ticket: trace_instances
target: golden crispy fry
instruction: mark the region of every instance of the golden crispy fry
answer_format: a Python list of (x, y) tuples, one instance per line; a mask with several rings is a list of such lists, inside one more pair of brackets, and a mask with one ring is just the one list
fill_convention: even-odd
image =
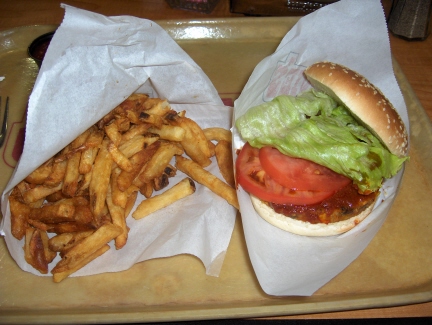
[(158, 149), (160, 145), (160, 142), (155, 142), (146, 148), (141, 150), (135, 154), (130, 158), (133, 168), (132, 172), (127, 172), (123, 170), (118, 176), (117, 181), (117, 185), (120, 191), (125, 191), (132, 185), (134, 180), (139, 174), (145, 165), (151, 158)]
[(127, 201), (125, 209), (125, 219), (129, 215), (133, 208), (135, 204), (138, 194), (138, 192), (136, 191), (130, 194)]
[(172, 143), (168, 142), (163, 142), (146, 165), (144, 171), (138, 176), (141, 181), (145, 183), (149, 182), (153, 179), (162, 175), (165, 169), (168, 165), (171, 160), (175, 155), (179, 155), (183, 154), (183, 150), (176, 145)]
[(158, 98), (149, 98), (144, 102), (145, 112), (148, 114), (163, 116), (171, 110), (170, 106), (167, 100), (163, 100)]
[(86, 174), (90, 172), (92, 168), (94, 161), (95, 158), (99, 149), (98, 150), (98, 146), (93, 148), (88, 148), (81, 153), (80, 161), (79, 164), (79, 168), (78, 170), (80, 174)]
[(86, 231), (91, 230), (96, 230), (97, 226), (90, 224), (81, 224), (74, 221), (69, 222), (55, 223), (47, 224), (40, 222), (36, 220), (29, 219), (28, 223), (39, 229), (52, 233), (60, 234), (74, 232)]
[(149, 132), (153, 133), (158, 134), (160, 138), (164, 140), (180, 142), (184, 139), (185, 133), (185, 129), (181, 128), (183, 127), (168, 125), (163, 125), (159, 128), (153, 127), (149, 128)]
[(217, 144), (215, 148), (215, 153), (217, 161), (220, 171), (222, 175), (226, 181), (230, 186), (235, 187), (235, 183), (233, 167), (233, 161), (231, 143), (224, 140), (220, 140)]
[(216, 146), (213, 142), (209, 140), (208, 142), (210, 153), (210, 157), (216, 156), (215, 155), (215, 146)]
[(128, 196), (126, 191), (121, 191), (118, 186), (118, 178), (121, 173), (121, 169), (117, 167), (112, 171), (111, 178), (111, 191), (112, 199), (113, 203), (123, 208), (126, 206), (127, 199), (127, 195)]
[(89, 188), (93, 173), (92, 174), (92, 169), (91, 171), (83, 175), (82, 176), (78, 184), (78, 186), (76, 194), (77, 195), (79, 196), (88, 195), (88, 188)]
[(153, 192), (154, 189), (152, 184), (150, 183), (142, 183), (140, 187), (139, 188), (139, 192), (144, 196), (147, 198), (150, 198), (152, 196)]
[(185, 178), (171, 188), (167, 190), (159, 195), (154, 196), (143, 201), (139, 204), (137, 208), (132, 214), (134, 219), (140, 219), (175, 202), (192, 194), (195, 192), (195, 185), (193, 181), (189, 178)]
[(111, 189), (108, 189), (107, 197), (106, 200), (113, 224), (118, 226), (123, 230), (115, 239), (115, 245), (116, 249), (120, 249), (125, 246), (127, 241), (128, 235), (128, 228), (126, 224), (126, 220), (125, 211), (122, 207), (115, 205), (112, 200)]
[(102, 143), (101, 147), (95, 160), (92, 174), (92, 178), (89, 186), (90, 204), (93, 214), (95, 218), (99, 218), (102, 214), (104, 208), (107, 192), (110, 182), (110, 178), (112, 167), (113, 161), (111, 155), (108, 150), (109, 139), (105, 139)]
[(122, 136), (119, 130), (117, 123), (111, 123), (107, 125), (106, 125), (104, 129), (105, 129), (105, 133), (115, 146), (117, 146), (120, 144), (122, 137)]
[(66, 172), (67, 164), (67, 160), (62, 160), (64, 161), (57, 161), (53, 163), (51, 172), (44, 182), (43, 185), (50, 187), (54, 187), (62, 183)]
[(56, 283), (60, 282), (66, 278), (73, 273), (77, 271), (89, 263), (109, 250), (110, 246), (106, 243), (105, 245), (98, 249), (93, 253), (87, 256), (82, 259), (73, 267), (69, 268), (65, 268), (61, 271), (52, 272), (53, 274), (53, 281)]
[(181, 171), (189, 176), (197, 182), (205, 186), (218, 195), (226, 200), (230, 204), (239, 210), (239, 205), (235, 189), (228, 185), (193, 161), (183, 157), (177, 155), (176, 160), (176, 167)]
[(44, 183), (46, 179), (50, 174), (53, 168), (53, 159), (49, 159), (48, 161), (43, 164), (29, 175), (25, 178), (25, 181), (31, 184), (35, 184), (40, 185)]
[(25, 260), (42, 274), (48, 274), (48, 264), (52, 261), (55, 256), (48, 248), (48, 238), (45, 232), (38, 229), (31, 228), (27, 228), (25, 238), (24, 253)]
[(53, 269), (52, 274), (66, 271), (74, 268), (81, 264), (82, 260), (88, 257), (94, 253), (99, 249), (116, 237), (122, 232), (122, 228), (116, 225), (108, 223), (103, 225), (99, 228), (93, 233), (78, 243), (65, 254), (62, 259)]
[(185, 131), (184, 139), (180, 142), (184, 149), (184, 150), (189, 157), (203, 167), (205, 167), (211, 164), (210, 156), (211, 156), (210, 150), (208, 145), (208, 141), (199, 125), (194, 121), (186, 117), (179, 117), (178, 115), (170, 117), (170, 124), (182, 127)]
[(123, 170), (128, 171), (126, 172), (131, 172), (133, 169), (132, 163), (129, 160), (117, 147), (112, 141), (108, 145), (108, 150), (111, 155), (114, 162)]
[(133, 138), (138, 135), (144, 135), (148, 130), (151, 126), (151, 124), (148, 124), (144, 123), (142, 124), (134, 125), (126, 132), (122, 134), (121, 144), (132, 139)]
[(62, 191), (66, 196), (71, 197), (75, 195), (77, 191), (78, 187), (79, 177), (80, 177), (79, 168), (81, 153), (77, 152), (69, 158), (67, 162), (66, 172), (65, 173), (63, 183)]
[(100, 145), (104, 137), (104, 131), (99, 130), (95, 127), (90, 128), (91, 132), (86, 141), (84, 145), (86, 149), (82, 151), (81, 156), (79, 167), (79, 174), (88, 174), (91, 170)]
[(24, 237), (26, 231), (27, 225), (27, 220), (31, 210), (29, 206), (21, 202), (12, 195), (9, 198), (10, 209), (11, 213), (11, 232), (14, 237), (20, 240)]
[(44, 198), (49, 195), (54, 193), (62, 189), (62, 183), (60, 183), (60, 184), (54, 187), (48, 187), (43, 185), (37, 186), (24, 192), (23, 195), (23, 199), (25, 203), (29, 204), (37, 201)]
[(218, 142), (222, 140), (232, 143), (232, 132), (229, 130), (223, 128), (217, 127), (210, 127), (212, 128), (207, 128), (203, 130), (204, 133), (207, 139), (211, 141), (216, 141)]
[(29, 220), (30, 219), (36, 220), (45, 223), (54, 223), (69, 222), (74, 220), (75, 207), (70, 204), (59, 203), (51, 205), (44, 205), (43, 207), (35, 209), (31, 209), (29, 216)]
[(159, 139), (154, 137), (147, 137), (142, 135), (138, 135), (123, 143), (119, 146), (119, 149), (124, 156), (128, 158), (132, 157), (135, 154), (143, 149), (144, 149), (146, 143), (147, 143), (154, 139), (153, 143), (154, 142), (155, 142)]
[(65, 233), (57, 235), (48, 240), (48, 245), (51, 251), (56, 252), (61, 252), (65, 253), (66, 252), (80, 241), (85, 238), (92, 234), (94, 231), (92, 230), (88, 230), (90, 231), (84, 231), (69, 233)]
[(84, 148), (88, 149), (91, 148), (97, 148), (101, 144), (104, 137), (104, 132), (101, 130), (97, 130), (99, 129), (95, 126), (93, 126), (89, 128), (89, 130), (90, 134), (88, 136), (84, 144)]

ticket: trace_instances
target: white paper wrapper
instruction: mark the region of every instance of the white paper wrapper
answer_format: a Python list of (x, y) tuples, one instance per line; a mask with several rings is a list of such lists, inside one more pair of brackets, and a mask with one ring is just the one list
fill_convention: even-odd
[[(37, 167), (60, 150), (134, 92), (146, 93), (153, 97), (167, 98), (174, 110), (186, 110), (186, 116), (192, 118), (202, 127), (218, 126), (230, 129), (233, 108), (224, 106), (216, 90), (206, 75), (160, 26), (151, 21), (128, 16), (108, 17), (64, 5), (66, 11), (64, 20), (56, 32), (45, 58), (29, 101), (24, 150), (18, 165), (2, 196), (3, 223), (0, 229), (5, 238), (10, 253), (22, 269), (41, 275), (24, 261), (23, 250), (23, 241), (16, 240), (10, 233), (10, 213), (7, 199), (11, 189)], [(217, 276), (221, 268), (235, 222), (236, 210), (225, 201), (200, 184), (196, 184), (198, 188), (194, 194), (146, 218), (136, 221), (131, 216), (126, 220), (130, 229), (128, 241), (125, 247), (118, 251), (113, 248), (103, 255), (77, 272), (73, 276), (86, 275), (125, 270), (138, 262), (153, 258), (172, 256), (180, 254), (192, 254), (201, 259), (209, 275)], [(221, 178), (215, 159), (207, 169)], [(170, 187), (187, 176), (178, 171), (176, 178), (170, 179)]]
[[(408, 115), (402, 95), (393, 72), (389, 42), (384, 13), (379, 0), (342, 0), (318, 10), (302, 18), (285, 36), (275, 52), (257, 65), (240, 96), (234, 105), (235, 120), (251, 107), (269, 101), (279, 94), (296, 95), (311, 87), (302, 74), (304, 69), (312, 63), (325, 60), (343, 64), (362, 74), (380, 89), (393, 104), (401, 116), (406, 126), (408, 126)], [(360, 224), (350, 231), (338, 236), (326, 237), (310, 237), (295, 235), (272, 226), (258, 215), (251, 204), (249, 194), (239, 187), (238, 194), (247, 247), (256, 275), (263, 290), (269, 295), (311, 295), (345, 268), (362, 252), (381, 227), (393, 202), (402, 174), (402, 170), (396, 177), (385, 182), (380, 198), (372, 213)], [(234, 125), (234, 151), (244, 145)]]

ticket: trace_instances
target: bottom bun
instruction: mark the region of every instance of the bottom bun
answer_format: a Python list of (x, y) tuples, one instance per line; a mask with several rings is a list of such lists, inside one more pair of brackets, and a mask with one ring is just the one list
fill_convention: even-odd
[(308, 222), (297, 220), (276, 212), (266, 203), (251, 194), (251, 200), (254, 207), (258, 214), (265, 220), (271, 224), (281, 229), (295, 234), (307, 236), (331, 236), (341, 234), (351, 229), (357, 225), (367, 217), (373, 209), (374, 204), (370, 204), (367, 208), (357, 215), (345, 220), (327, 224), (321, 223), (313, 224)]

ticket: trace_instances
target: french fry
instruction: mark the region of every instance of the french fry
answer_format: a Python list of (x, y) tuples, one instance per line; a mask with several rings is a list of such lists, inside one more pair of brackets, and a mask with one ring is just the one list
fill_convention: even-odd
[(48, 161), (43, 164), (35, 170), (29, 175), (25, 178), (25, 181), (29, 183), (34, 184), (40, 185), (44, 183), (46, 179), (50, 174), (52, 170), (53, 166), (53, 159), (49, 159)]
[(27, 228), (25, 238), (24, 252), (25, 252), (24, 256), (27, 263), (31, 265), (41, 273), (46, 275), (48, 272), (48, 264), (53, 260), (52, 256), (49, 252), (49, 250), (46, 250), (44, 244), (48, 242), (42, 238), (42, 231), (38, 229), (31, 228)]
[(159, 176), (154, 178), (152, 181), (154, 190), (156, 191), (160, 191), (161, 190), (169, 185), (168, 175), (164, 173), (163, 174)]
[(102, 214), (104, 208), (107, 192), (110, 182), (110, 178), (112, 166), (113, 161), (111, 155), (108, 150), (109, 139), (105, 139), (102, 143), (101, 147), (95, 160), (92, 174), (92, 178), (89, 186), (90, 204), (93, 214), (95, 218), (99, 218)]
[(185, 131), (184, 139), (180, 142), (184, 149), (184, 150), (189, 157), (203, 167), (205, 167), (211, 164), (210, 156), (211, 156), (207, 138), (205, 136), (203, 131), (196, 122), (186, 117), (174, 116), (169, 120), (170, 124), (182, 127)]
[(138, 176), (141, 181), (145, 183), (149, 182), (155, 178), (160, 176), (163, 174), (164, 170), (174, 156), (183, 154), (183, 150), (174, 144), (169, 142), (163, 142), (146, 165), (144, 171)]
[[(48, 224), (42, 223), (36, 220), (29, 219), (28, 223), (39, 229), (52, 233), (60, 234), (74, 232), (78, 232), (91, 230), (95, 230), (97, 226), (88, 224), (80, 224), (74, 221), (69, 222), (55, 223)], [(105, 223), (100, 223), (103, 224)]]
[(171, 188), (167, 190), (159, 195), (154, 196), (143, 201), (139, 204), (137, 208), (132, 214), (133, 218), (137, 220), (145, 217), (154, 212), (166, 207), (171, 204), (194, 193), (195, 191), (195, 185), (193, 181), (189, 178), (185, 178)]
[(109, 250), (110, 247), (107, 243), (100, 248), (98, 249), (93, 253), (87, 256), (82, 259), (73, 267), (63, 269), (63, 271), (58, 271), (52, 272), (53, 274), (53, 280), (55, 283), (59, 283), (70, 275), (83, 267), (89, 263)]
[(114, 122), (107, 125), (106, 125), (104, 129), (106, 134), (111, 141), (115, 146), (118, 146), (120, 143), (122, 139), (122, 136), (119, 130), (118, 124)]
[(55, 187), (60, 184), (63, 180), (66, 172), (67, 164), (67, 160), (62, 160), (64, 161), (57, 161), (53, 162), (51, 173), (49, 175), (45, 180), (42, 184), (49, 187)]
[(115, 237), (115, 245), (116, 249), (120, 249), (125, 246), (127, 241), (128, 235), (128, 228), (126, 222), (125, 209), (119, 206), (114, 204), (112, 200), (111, 190), (109, 187), (106, 200), (113, 224), (118, 226), (123, 230), (119, 235)]
[(28, 218), (39, 221), (45, 223), (54, 223), (69, 222), (74, 220), (75, 207), (71, 204), (57, 203), (59, 204), (45, 205), (40, 208), (35, 209), (31, 209), (30, 213)]
[[(146, 137), (142, 135), (138, 135), (123, 143), (119, 146), (119, 149), (124, 156), (128, 158), (132, 157), (135, 154), (143, 149), (145, 144), (149, 142), (149, 139), (154, 139), (154, 137)], [(153, 141), (153, 142), (157, 141), (158, 138)]]
[(52, 251), (49, 246), (49, 238), (46, 231), (40, 231), (40, 234), (44, 250), (44, 252), (45, 258), (48, 264), (52, 262), (57, 255), (56, 252)]
[(125, 219), (129, 215), (133, 208), (135, 204), (138, 194), (138, 192), (132, 192), (129, 196), (126, 204), (125, 211)]
[(160, 145), (160, 142), (155, 142), (146, 148), (141, 150), (132, 156), (130, 159), (133, 168), (131, 172), (129, 172), (122, 170), (120, 174), (118, 175), (117, 180), (117, 185), (120, 191), (125, 191), (132, 185), (134, 180), (139, 174), (145, 165), (151, 158), (158, 149)]
[(171, 110), (170, 106), (167, 100), (162, 100), (158, 98), (149, 98), (143, 103), (145, 110), (145, 112), (148, 114), (163, 116)]
[(232, 142), (232, 132), (229, 130), (223, 128), (217, 127), (211, 127), (209, 128), (203, 129), (203, 131), (207, 139), (211, 141), (215, 141), (218, 142), (222, 140), (226, 141), (230, 143)]
[(78, 187), (79, 178), (80, 176), (79, 169), (81, 154), (82, 153), (78, 152), (68, 159), (65, 173), (63, 183), (62, 191), (66, 196), (71, 197), (75, 195), (77, 191)]
[(114, 162), (123, 170), (128, 171), (126, 172), (131, 172), (133, 169), (132, 163), (129, 160), (117, 147), (113, 142), (110, 142), (107, 147), (109, 152), (111, 155)]
[(90, 133), (84, 144), (85, 149), (81, 152), (81, 156), (79, 166), (79, 173), (83, 175), (88, 173), (91, 171), (95, 157), (96, 157), (99, 147), (102, 142), (104, 135), (104, 131), (99, 130), (94, 126), (90, 128)]
[(13, 236), (19, 240), (21, 240), (25, 235), (26, 230), (27, 226), (27, 219), (30, 214), (31, 208), (27, 205), (19, 201), (15, 196), (11, 194), (9, 198), (10, 209), (11, 213), (11, 232)]
[(93, 233), (78, 243), (66, 253), (53, 269), (52, 272), (53, 273), (63, 272), (74, 268), (81, 264), (83, 260), (90, 256), (120, 234), (121, 234), (122, 228), (116, 225), (108, 223), (103, 225), (99, 228)]
[(72, 153), (68, 160), (64, 177), (62, 190), (65, 195), (71, 197), (75, 195), (77, 190), (80, 174), (79, 169), (81, 157), (81, 151), (85, 149), (84, 145), (86, 140), (91, 133), (91, 129), (87, 129), (74, 140), (71, 144), (71, 151)]
[(132, 139), (133, 138), (138, 135), (144, 135), (148, 130), (151, 126), (151, 124), (148, 124), (144, 123), (142, 124), (134, 125), (126, 132), (122, 134), (121, 144)]
[(152, 196), (153, 192), (154, 189), (152, 184), (150, 183), (142, 183), (140, 187), (139, 186), (139, 191), (144, 197), (149, 198)]
[(181, 142), (184, 139), (185, 135), (185, 131), (182, 127), (169, 125), (162, 125), (160, 128), (154, 127), (149, 128), (149, 132), (154, 133), (159, 135), (160, 139), (171, 141)]
[(66, 252), (80, 241), (90, 235), (94, 232), (92, 229), (88, 231), (84, 231), (68, 233), (64, 233), (57, 235), (53, 237), (48, 240), (48, 246), (52, 252), (61, 252), (65, 253)]
[(62, 189), (62, 183), (60, 183), (60, 184), (54, 187), (48, 187), (43, 185), (37, 186), (24, 192), (23, 195), (23, 199), (25, 203), (29, 204), (37, 201), (44, 198), (49, 195), (54, 193)]
[(235, 188), (235, 182), (233, 168), (233, 161), (231, 143), (225, 140), (220, 140), (217, 144), (215, 148), (215, 153), (218, 165), (221, 173), (226, 182), (232, 187)]
[(82, 176), (78, 184), (76, 195), (80, 196), (89, 194), (88, 193), (88, 188), (89, 188), (92, 177), (92, 170), (89, 170), (91, 171), (83, 175)]
[(230, 186), (206, 170), (202, 168), (199, 164), (189, 159), (185, 158), (181, 156), (176, 156), (176, 167), (181, 171), (189, 176), (197, 182), (205, 186), (218, 195), (226, 200), (230, 204), (239, 210), (239, 205), (235, 189)]

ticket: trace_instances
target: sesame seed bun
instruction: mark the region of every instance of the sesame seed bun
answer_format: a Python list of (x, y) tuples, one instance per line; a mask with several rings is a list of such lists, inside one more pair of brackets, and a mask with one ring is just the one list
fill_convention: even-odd
[(305, 75), (314, 88), (326, 93), (348, 108), (356, 119), (366, 127), (387, 147), (390, 152), (399, 157), (406, 156), (408, 149), (408, 138), (407, 131), (404, 124), (396, 110), (386, 97), (382, 94), (380, 90), (373, 85), (364, 77), (358, 73), (348, 68), (341, 65), (329, 62), (318, 62), (308, 67), (305, 71)]
[(366, 218), (371, 212), (375, 204), (370, 205), (360, 213), (346, 220), (326, 224), (324, 223), (317, 223), (313, 224), (305, 221), (297, 220), (275, 212), (267, 203), (252, 195), (250, 195), (253, 206), (259, 215), (265, 220), (274, 226), (294, 234), (306, 236), (332, 236), (341, 234), (350, 230), (353, 228)]

